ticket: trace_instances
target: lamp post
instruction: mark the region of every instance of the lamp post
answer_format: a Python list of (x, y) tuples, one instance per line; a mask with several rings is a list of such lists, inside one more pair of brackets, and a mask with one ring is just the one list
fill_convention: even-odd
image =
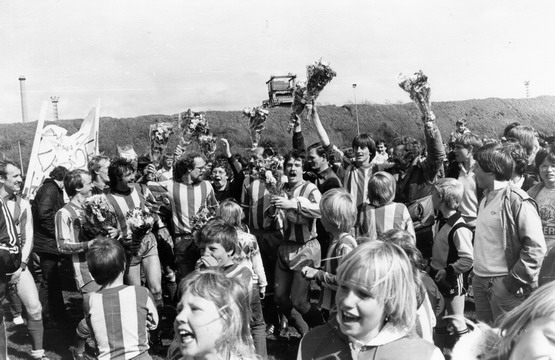
[(360, 130), (359, 123), (358, 112), (356, 96), (356, 88), (357, 84), (355, 83), (356, 84), (352, 84), (353, 89), (354, 93), (355, 111), (356, 116), (357, 130), (357, 135), (360, 135)]

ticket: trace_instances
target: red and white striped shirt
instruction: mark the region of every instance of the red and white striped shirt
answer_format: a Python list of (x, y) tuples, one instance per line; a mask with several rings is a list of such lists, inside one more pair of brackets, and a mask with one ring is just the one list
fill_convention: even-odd
[(126, 218), (127, 213), (135, 208), (142, 208), (149, 207), (149, 210), (155, 211), (151, 207), (146, 205), (156, 203), (156, 200), (147, 186), (143, 184), (134, 184), (130, 194), (126, 195), (111, 192), (106, 195), (107, 200), (113, 207), (116, 213), (118, 222), (122, 233), (122, 237), (128, 239), (132, 237), (131, 229), (128, 228)]
[[(297, 199), (299, 202), (299, 208), (300, 212), (296, 209), (283, 212), (284, 230), (284, 240), (295, 242), (302, 245), (312, 239), (316, 238), (317, 234), (316, 227), (316, 218), (321, 218), (319, 204), (321, 197), (321, 193), (313, 183), (305, 181), (297, 186), (291, 191), (286, 192), (288, 199)], [(303, 218), (307, 220), (300, 223), (296, 220)]]
[(80, 216), (81, 207), (71, 201), (58, 211), (55, 216), (55, 222), (56, 238), (59, 251), (63, 254), (70, 254), (71, 256), (74, 269), (74, 274), (78, 289), (80, 289), (94, 280), (89, 271), (85, 253), (88, 248), (88, 243), (86, 239), (82, 237), (80, 230), (81, 229)]
[(113, 288), (103, 289), (91, 294), (89, 300), (90, 311), (87, 317), (87, 321), (96, 341), (99, 352), (98, 359), (118, 359), (127, 360), (147, 352), (149, 348), (147, 330), (147, 315), (152, 314), (152, 323), (155, 328), (159, 319), (154, 301), (148, 290), (143, 287), (122, 285)]
[[(247, 177), (244, 182), (241, 200), (243, 206), (248, 207), (248, 224), (250, 229), (257, 230), (262, 230), (265, 228), (265, 210), (271, 205), (270, 198), (271, 196), (264, 183), (260, 180)], [(266, 223), (269, 223), (268, 219)]]
[(0, 197), (0, 206), (1, 210), (0, 219), (0, 249), (5, 250), (12, 254), (18, 254), (20, 251), (20, 236), (17, 230), (12, 217), (8, 208), (3, 198)]
[(368, 237), (374, 240), (382, 233), (392, 229), (398, 229), (405, 230), (411, 234), (415, 238), (414, 226), (407, 208), (404, 204), (393, 202), (377, 208), (368, 204), (363, 204), (359, 208), (357, 221), (355, 225), (356, 237)]
[(17, 233), (20, 235), (20, 243), (23, 262), (27, 262), (31, 252), (33, 244), (33, 239), (34, 233), (32, 213), (29, 201), (16, 195), (8, 199), (4, 199), (11, 215), (16, 228)]
[(204, 180), (197, 184), (184, 184), (172, 180), (168, 180), (156, 184), (148, 185), (153, 188), (158, 187), (157, 191), (164, 189), (168, 193), (172, 209), (172, 220), (174, 227), (175, 235), (191, 234), (193, 225), (191, 222), (192, 217), (196, 215), (199, 210), (202, 206), (213, 206), (217, 205), (214, 190), (212, 186), (209, 182)]
[(349, 165), (345, 171), (343, 182), (343, 185), (347, 191), (351, 194), (356, 201), (356, 205), (359, 206), (367, 201), (368, 183), (373, 173), (373, 166), (362, 167), (358, 167), (358, 168), (353, 165)]

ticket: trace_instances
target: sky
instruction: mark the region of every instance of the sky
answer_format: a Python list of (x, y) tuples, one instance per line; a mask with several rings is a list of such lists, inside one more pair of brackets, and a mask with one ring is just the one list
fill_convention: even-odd
[[(322, 104), (371, 103), (394, 103), (411, 101), (397, 85), (398, 76), (421, 70), (429, 77), (433, 101), (444, 101), (489, 98), (525, 98), (524, 80), (530, 81), (530, 96), (555, 95), (555, 26), (553, 22), (555, 3), (551, 0), (526, 1), (382, 0), (279, 0), (199, 0), (176, 1), (114, 0), (79, 1), (75, 0), (0, 1), (0, 123), (22, 122), (19, 76), (26, 76), (28, 119), (34, 121), (38, 119), (42, 102), (58, 96), (59, 119), (83, 118), (99, 102), (101, 116), (122, 117), (156, 114), (174, 114), (190, 108), (196, 111), (219, 110), (241, 110), (245, 107), (259, 106), (268, 96), (265, 82), (273, 75), (296, 74), (300, 80), (306, 80), (306, 66), (321, 59), (338, 73), (317, 99)], [(46, 120), (53, 119), (49, 109)]]

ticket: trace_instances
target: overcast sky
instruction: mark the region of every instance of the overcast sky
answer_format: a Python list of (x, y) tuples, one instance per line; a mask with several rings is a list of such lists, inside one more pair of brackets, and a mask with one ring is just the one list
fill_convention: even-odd
[(318, 102), (339, 105), (354, 101), (353, 83), (357, 83), (356, 92), (357, 102), (409, 102), (408, 96), (396, 85), (399, 72), (410, 73), (420, 69), (429, 76), (433, 100), (459, 100), (490, 97), (509, 98), (525, 98), (524, 80), (530, 80), (530, 96), (555, 95), (555, 1), (541, 1), (353, 0), (331, 1), (326, 0), (144, 1), (17, 0), (0, 2), (0, 123), (21, 122), (21, 106), (18, 77), (26, 76), (29, 121), (37, 120), (42, 102), (58, 95), (60, 119), (83, 118), (100, 99), (101, 116), (124, 117), (153, 114), (171, 114), (191, 108), (195, 110), (239, 110), (247, 106), (258, 106), (267, 96), (266, 82), (271, 75), (293, 73), (305, 80), (307, 65), (322, 58), (339, 74), (323, 91)]

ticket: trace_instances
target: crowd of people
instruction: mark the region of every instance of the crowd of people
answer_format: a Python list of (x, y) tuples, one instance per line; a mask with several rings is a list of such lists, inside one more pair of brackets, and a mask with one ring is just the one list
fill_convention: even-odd
[[(444, 359), (520, 359), (554, 356), (555, 305), (555, 142), (526, 124), (510, 123), (499, 140), (485, 139), (468, 129), (466, 120), (461, 118), (445, 144), (434, 118), (422, 116), (425, 142), (403, 135), (389, 144), (363, 132), (354, 137), (349, 155), (331, 142), (315, 107), (307, 104), (307, 119), (296, 118), (290, 151), (282, 155), (269, 147), (256, 147), (248, 158), (232, 154), (228, 140), (220, 139), (220, 155), (209, 157), (180, 147), (160, 159), (95, 156), (89, 160), (89, 170), (55, 167), (30, 202), (21, 196), (22, 176), (19, 164), (5, 159), (0, 164), (0, 300), (11, 303), (14, 322), (26, 323), (34, 359), (47, 360), (43, 344), (44, 326), (62, 326), (68, 322), (60, 284), (60, 263), (64, 257), (72, 258), (74, 282), (83, 300), (82, 320), (76, 325), (74, 345), (69, 349), (73, 359), (150, 359), (149, 351), (160, 344), (159, 315), (166, 306), (176, 306), (173, 340), (166, 359), (267, 359), (267, 335), (286, 337), (291, 326), (302, 336), (297, 359)], [(83, 219), (83, 205), (93, 194), (99, 196), (113, 214), (114, 222), (99, 229)], [(138, 237), (126, 219), (132, 209), (147, 209), (155, 219), (150, 230)], [(301, 122), (312, 121), (320, 142), (306, 146)], [(0, 357), (8, 358), (3, 311), (0, 315)], [(468, 295), (473, 296), (477, 324), (464, 318)], [(318, 302), (310, 294), (318, 288)], [(271, 170), (259, 164), (274, 164)], [(26, 322), (20, 317), (24, 307)]]

